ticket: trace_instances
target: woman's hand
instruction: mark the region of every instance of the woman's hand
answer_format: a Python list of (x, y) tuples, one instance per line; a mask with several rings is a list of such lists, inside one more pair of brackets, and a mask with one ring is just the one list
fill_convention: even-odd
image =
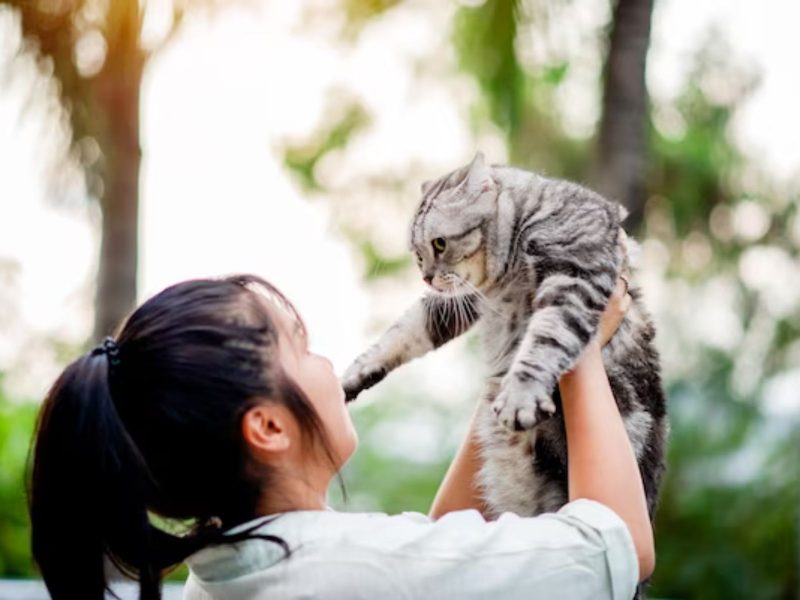
[[(626, 269), (618, 278), (616, 287), (610, 298), (606, 308), (601, 317), (598, 327), (597, 339), (601, 347), (605, 345), (612, 337), (621, 323), (632, 302), (632, 298), (628, 293), (628, 281), (629, 273)], [(624, 255), (627, 255), (627, 237), (624, 230), (620, 229), (620, 242)]]
[(632, 302), (632, 298), (628, 293), (628, 289), (627, 276), (623, 275), (618, 278), (615, 290), (610, 298), (606, 308), (601, 316), (598, 328), (597, 340), (602, 348), (611, 338), (617, 330)]

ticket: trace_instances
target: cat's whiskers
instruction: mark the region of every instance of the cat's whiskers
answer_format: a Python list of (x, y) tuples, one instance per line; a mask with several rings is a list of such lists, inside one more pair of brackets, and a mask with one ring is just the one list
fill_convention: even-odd
[(502, 318), (506, 318), (508, 316), (496, 308), (488, 297), (473, 284), (464, 278), (453, 272), (452, 275), (456, 279), (459, 284), (464, 286), (478, 298), (486, 308)]
[(454, 274), (448, 273), (443, 276), (444, 281), (450, 286), (449, 292), (444, 295), (448, 306), (448, 311), (452, 312), (455, 318), (455, 322), (456, 330), (460, 330), (467, 325), (470, 321), (466, 312), (466, 309), (463, 305), (463, 299), (459, 294), (455, 293), (458, 287), (458, 283), (453, 277)]
[(468, 322), (465, 309), (463, 305), (462, 298), (457, 295), (451, 296), (454, 308), (454, 313), (456, 317), (456, 331), (460, 331), (465, 327)]
[(448, 312), (453, 314), (455, 318), (455, 327), (457, 331), (460, 324), (460, 316), (458, 303), (456, 297), (448, 294)]

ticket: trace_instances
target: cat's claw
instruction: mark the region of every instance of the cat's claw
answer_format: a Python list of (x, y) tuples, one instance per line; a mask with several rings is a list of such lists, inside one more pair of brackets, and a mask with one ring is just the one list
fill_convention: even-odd
[(499, 392), (492, 402), (492, 408), (499, 422), (509, 429), (516, 431), (531, 429), (539, 422), (547, 418), (555, 412), (556, 408), (551, 396), (539, 382), (521, 382), (515, 378), (509, 377), (503, 382)]
[(376, 366), (365, 360), (359, 358), (346, 370), (341, 379), (341, 383), (345, 393), (345, 399), (348, 403), (353, 400), (363, 391), (373, 386), (385, 378), (387, 373), (385, 368)]

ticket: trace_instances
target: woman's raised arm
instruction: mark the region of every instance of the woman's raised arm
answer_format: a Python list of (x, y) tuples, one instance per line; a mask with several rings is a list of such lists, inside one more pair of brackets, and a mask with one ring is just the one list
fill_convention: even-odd
[[(638, 557), (640, 581), (652, 575), (655, 564), (654, 541), (641, 478), (636, 460), (610, 387), (601, 357), (601, 347), (614, 333), (631, 303), (626, 293), (626, 286), (621, 280), (602, 318), (598, 337), (591, 341), (573, 370), (563, 375), (559, 382), (567, 434), (569, 500), (585, 498), (601, 502), (616, 512), (629, 528)], [(432, 518), (438, 518), (451, 511), (469, 509), (475, 509), (486, 515), (485, 508), (476, 484), (476, 475), (480, 466), (479, 449), (472, 417), (469, 431), (450, 467), (434, 500), (430, 513)]]
[(655, 566), (654, 540), (641, 477), (635, 456), (608, 381), (602, 360), (600, 343), (593, 340), (584, 352), (574, 369), (561, 377), (560, 386), (566, 429), (568, 453), (568, 485), (570, 501), (585, 498), (600, 502), (615, 511), (626, 524), (631, 534), (639, 561), (639, 580), (644, 580), (652, 574)]

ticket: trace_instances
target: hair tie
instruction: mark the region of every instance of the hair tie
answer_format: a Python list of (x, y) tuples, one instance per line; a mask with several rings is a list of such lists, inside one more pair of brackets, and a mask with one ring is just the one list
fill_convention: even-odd
[(223, 524), (220, 518), (216, 516), (213, 516), (197, 522), (194, 530), (195, 536), (199, 539), (203, 539), (214, 538), (222, 534), (222, 530)]
[(108, 336), (104, 338), (103, 342), (92, 350), (91, 355), (94, 356), (104, 354), (107, 356), (110, 366), (114, 367), (118, 366), (120, 361), (119, 358), (120, 349), (118, 345), (112, 337)]

